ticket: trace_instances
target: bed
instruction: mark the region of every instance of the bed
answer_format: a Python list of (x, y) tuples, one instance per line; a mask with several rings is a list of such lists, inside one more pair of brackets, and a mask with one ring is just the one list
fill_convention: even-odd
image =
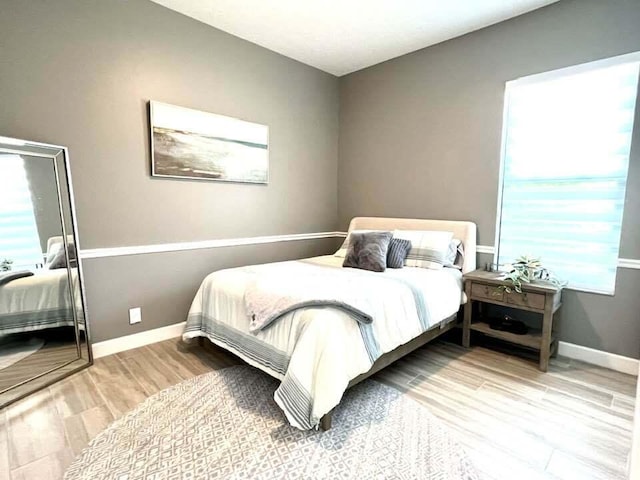
[[(32, 276), (16, 279), (0, 287), (0, 335), (32, 331), (74, 325), (73, 311), (69, 289), (69, 281), (67, 269), (62, 268), (51, 270), (45, 269), (39, 270)], [(77, 268), (71, 268), (71, 275), (77, 285)], [(80, 305), (79, 291), (75, 290), (76, 304)]]
[[(362, 230), (451, 232), (464, 246), (464, 257), (459, 268), (443, 268), (439, 270), (411, 267), (389, 269), (381, 273), (342, 267), (343, 258), (332, 255), (292, 261), (225, 269), (208, 275), (198, 290), (191, 306), (183, 335), (184, 340), (205, 339), (233, 353), (249, 364), (282, 381), (273, 397), (291, 424), (299, 429), (330, 428), (331, 413), (347, 389), (417, 348), (454, 327), (460, 306), (464, 301), (462, 275), (475, 269), (476, 245), (476, 226), (472, 222), (368, 217), (356, 217), (350, 222), (349, 233)], [(356, 300), (357, 312), (365, 311), (373, 321), (368, 322), (347, 309), (336, 307), (334, 303), (308, 305), (285, 311), (272, 323), (256, 325), (256, 314), (248, 314), (248, 302), (257, 286), (261, 286), (260, 293), (278, 297), (271, 300), (276, 304), (289, 295), (287, 289), (311, 291), (320, 298), (351, 294)]]
[[(66, 265), (66, 260), (57, 268), (50, 268), (52, 262), (59, 262), (58, 257), (64, 256), (63, 240), (61, 236), (55, 236), (48, 239), (45, 268), (35, 270), (31, 276), (15, 279), (5, 284), (0, 286), (0, 335), (35, 331), (52, 328), (74, 326), (74, 314), (69, 285), (69, 275)], [(73, 296), (76, 303), (76, 308), (81, 311), (81, 299), (78, 284), (78, 271), (75, 265), (75, 247), (73, 250), (72, 265), (69, 269), (74, 288)], [(69, 246), (73, 245), (73, 238), (69, 235)]]

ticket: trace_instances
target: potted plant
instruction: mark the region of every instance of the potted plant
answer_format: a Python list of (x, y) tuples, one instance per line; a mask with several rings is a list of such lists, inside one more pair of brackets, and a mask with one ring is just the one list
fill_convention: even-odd
[(3, 272), (10, 271), (12, 268), (13, 261), (5, 258), (0, 263), (0, 272)]
[(514, 263), (505, 265), (506, 273), (504, 277), (512, 285), (504, 285), (499, 287), (507, 293), (514, 291), (518, 293), (522, 293), (522, 283), (531, 283), (537, 281), (545, 281), (557, 286), (565, 286), (567, 282), (563, 282), (556, 278), (553, 273), (543, 266), (539, 258), (535, 258), (524, 255), (516, 259)]

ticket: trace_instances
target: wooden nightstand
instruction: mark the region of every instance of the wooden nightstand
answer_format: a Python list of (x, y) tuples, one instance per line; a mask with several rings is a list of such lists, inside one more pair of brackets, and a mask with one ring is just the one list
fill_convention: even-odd
[[(511, 284), (502, 280), (502, 274), (477, 270), (464, 275), (464, 283), (467, 302), (464, 307), (463, 334), (463, 346), (469, 348), (471, 331), (477, 331), (489, 336), (507, 341), (522, 346), (538, 350), (540, 354), (539, 367), (541, 371), (546, 372), (548, 368), (549, 357), (557, 351), (557, 342), (552, 333), (553, 329), (553, 316), (561, 306), (561, 288), (545, 282), (540, 282), (522, 285), (522, 293), (513, 292), (507, 293), (498, 287)], [(488, 323), (481, 321), (473, 321), (472, 316), (473, 301), (498, 305), (542, 314), (542, 329), (522, 335), (491, 329)]]

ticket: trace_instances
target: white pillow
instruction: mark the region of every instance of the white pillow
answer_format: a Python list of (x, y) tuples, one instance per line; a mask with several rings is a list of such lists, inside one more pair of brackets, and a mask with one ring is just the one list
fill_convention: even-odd
[(393, 236), (394, 238), (405, 239), (411, 241), (412, 247), (405, 261), (405, 266), (425, 268), (438, 270), (443, 268), (453, 236), (453, 232), (433, 231), (395, 230)]
[(350, 237), (351, 233), (364, 233), (378, 231), (389, 231), (387, 230), (354, 230), (348, 234), (340, 248), (336, 252), (334, 255), (336, 257), (345, 258), (348, 250)]
[(453, 238), (450, 243), (448, 251), (445, 260), (444, 267), (455, 268), (461, 270), (464, 260), (464, 249), (461, 239)]

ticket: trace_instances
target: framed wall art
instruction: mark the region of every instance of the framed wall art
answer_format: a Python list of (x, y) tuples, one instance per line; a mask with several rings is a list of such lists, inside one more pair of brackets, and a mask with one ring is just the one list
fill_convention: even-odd
[(267, 184), (269, 173), (268, 130), (267, 126), (230, 117), (167, 104), (150, 101), (150, 112), (152, 176), (163, 177), (263, 184)]

